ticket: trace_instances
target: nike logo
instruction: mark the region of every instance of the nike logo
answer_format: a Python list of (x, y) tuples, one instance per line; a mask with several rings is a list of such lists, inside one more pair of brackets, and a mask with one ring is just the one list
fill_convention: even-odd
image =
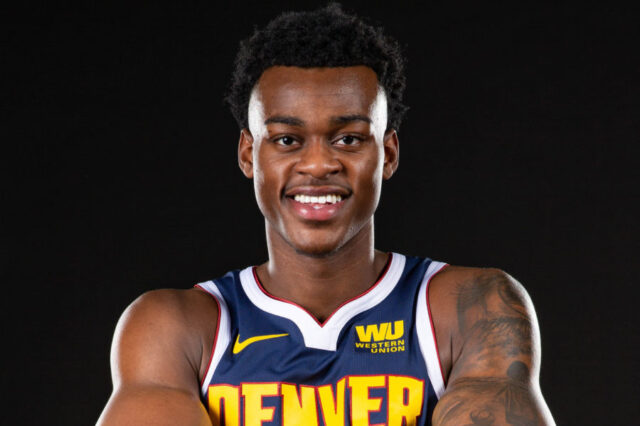
[(242, 342), (239, 341), (239, 334), (237, 335), (236, 340), (233, 347), (233, 354), (237, 354), (243, 350), (249, 345), (256, 342), (280, 337), (287, 336), (288, 332), (283, 334), (275, 334), (256, 336), (249, 338)]

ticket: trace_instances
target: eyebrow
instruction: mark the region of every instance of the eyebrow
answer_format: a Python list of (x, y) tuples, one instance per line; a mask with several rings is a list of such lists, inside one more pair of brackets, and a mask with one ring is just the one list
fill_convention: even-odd
[[(290, 116), (273, 116), (266, 119), (264, 123), (265, 125), (275, 123), (279, 123), (294, 126), (301, 127), (305, 127), (305, 122), (301, 119), (296, 117)], [(334, 124), (344, 124), (356, 121), (362, 121), (371, 124), (372, 120), (368, 117), (363, 115), (357, 114), (350, 114), (352, 115), (337, 116), (331, 117), (330, 121)]]
[(362, 121), (371, 124), (372, 120), (368, 117), (363, 115), (357, 114), (353, 114), (351, 115), (339, 116), (331, 118), (331, 122), (334, 123), (339, 124), (343, 124), (352, 122), (357, 121)]
[(301, 127), (305, 125), (304, 121), (298, 118), (290, 116), (273, 116), (266, 119), (264, 123), (265, 125), (273, 123), (279, 123), (284, 124)]

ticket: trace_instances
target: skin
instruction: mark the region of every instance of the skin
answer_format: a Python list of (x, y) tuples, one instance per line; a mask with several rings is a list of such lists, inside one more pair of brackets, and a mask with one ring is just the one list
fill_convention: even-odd
[[(372, 69), (363, 67), (321, 68), (272, 67), (264, 72), (254, 89), (249, 106), (249, 129), (242, 129), (238, 147), (238, 165), (247, 178), (253, 179), (257, 203), (265, 218), (269, 260), (256, 269), (266, 291), (305, 307), (321, 323), (343, 302), (363, 293), (376, 281), (389, 256), (375, 249), (373, 216), (379, 201), (382, 180), (391, 178), (398, 166), (399, 146), (396, 131), (386, 128), (387, 116), (386, 98)], [(433, 425), (545, 425), (554, 423), (539, 389), (540, 343), (536, 316), (528, 295), (520, 284), (501, 270), (449, 266), (433, 278), (428, 292), (446, 388), (433, 414)], [(160, 290), (144, 294), (125, 311), (116, 330), (111, 357), (114, 392), (97, 424), (104, 425), (207, 425), (211, 423), (199, 397), (199, 384), (206, 371), (216, 329), (217, 304), (208, 294), (195, 290)], [(317, 190), (344, 195), (340, 208), (326, 219), (309, 218), (298, 211), (291, 195)]]
[[(341, 303), (366, 291), (381, 272), (388, 258), (387, 254), (375, 251), (373, 243), (374, 236), (373, 215), (378, 204), (382, 180), (392, 176), (398, 165), (398, 140), (395, 130), (386, 131), (386, 96), (378, 87), (376, 74), (368, 67), (352, 67), (346, 72), (341, 68), (309, 69), (274, 67), (263, 73), (251, 98), (249, 108), (249, 128), (242, 131), (239, 144), (239, 166), (246, 176), (253, 179), (257, 202), (264, 216), (270, 261), (258, 267), (257, 272), (264, 286), (271, 294), (288, 299), (305, 307), (321, 322)], [(333, 188), (349, 194), (336, 218), (322, 222), (304, 220), (294, 213), (287, 193), (312, 187)]]

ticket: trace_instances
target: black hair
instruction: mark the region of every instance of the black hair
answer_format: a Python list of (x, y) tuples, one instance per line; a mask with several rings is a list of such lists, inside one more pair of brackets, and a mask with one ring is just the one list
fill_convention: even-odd
[(403, 115), (408, 108), (402, 104), (402, 97), (405, 86), (404, 63), (399, 44), (393, 39), (384, 35), (381, 28), (377, 28), (367, 23), (363, 19), (344, 13), (338, 3), (331, 3), (327, 6), (311, 12), (285, 12), (268, 23), (264, 29), (255, 31), (251, 37), (241, 42), (239, 51), (236, 58), (231, 87), (225, 99), (240, 127), (244, 128), (248, 127), (248, 107), (250, 96), (254, 86), (264, 71), (273, 66), (293, 66), (306, 68), (317, 67), (344, 67), (362, 65), (370, 67), (377, 75), (379, 83), (384, 90), (387, 97), (388, 111), (388, 121), (387, 128), (398, 129)]

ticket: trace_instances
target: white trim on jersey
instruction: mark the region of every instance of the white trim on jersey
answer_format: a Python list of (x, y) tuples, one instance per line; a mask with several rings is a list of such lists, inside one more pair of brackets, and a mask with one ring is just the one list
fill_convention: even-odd
[(231, 341), (231, 337), (229, 312), (225, 300), (217, 287), (213, 281), (208, 281), (197, 285), (212, 295), (218, 301), (219, 311), (219, 319), (217, 335), (214, 343), (215, 345), (202, 385), (202, 394), (206, 395), (210, 382), (220, 360)]
[(438, 262), (433, 261), (429, 266), (424, 276), (419, 290), (416, 315), (416, 327), (420, 348), (427, 367), (428, 375), (438, 399), (441, 397), (444, 391), (444, 380), (437, 347), (436, 338), (433, 331), (432, 320), (427, 303), (427, 298), (428, 286), (431, 279), (447, 265), (446, 263)]
[(252, 266), (240, 272), (240, 280), (245, 293), (254, 305), (260, 309), (271, 314), (291, 320), (300, 330), (306, 347), (330, 351), (336, 351), (339, 334), (349, 320), (360, 313), (372, 308), (382, 302), (391, 292), (395, 287), (404, 269), (406, 259), (402, 254), (392, 253), (391, 261), (387, 271), (383, 278), (369, 291), (359, 297), (344, 304), (328, 319), (324, 325), (320, 325), (308, 312), (301, 307), (292, 303), (276, 299), (264, 293), (261, 289), (254, 276)]

